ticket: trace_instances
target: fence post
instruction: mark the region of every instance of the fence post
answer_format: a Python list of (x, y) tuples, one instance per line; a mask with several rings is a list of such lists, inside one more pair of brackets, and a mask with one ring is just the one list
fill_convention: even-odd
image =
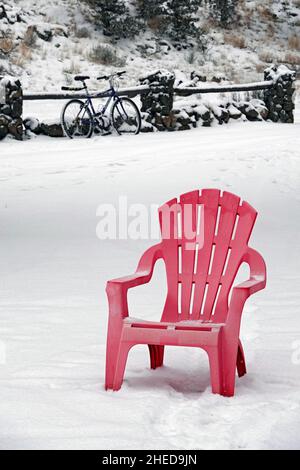
[(0, 140), (7, 136), (9, 134), (13, 136), (18, 140), (22, 140), (23, 134), (23, 122), (22, 118), (23, 108), (23, 94), (20, 81), (9, 77), (0, 77)]
[(141, 96), (142, 108), (140, 110), (148, 115), (146, 120), (148, 120), (160, 131), (169, 130), (174, 130), (175, 122), (176, 120), (173, 111), (174, 84), (175, 80), (175, 74), (162, 70), (149, 75), (147, 77), (140, 79), (141, 84), (149, 86), (150, 90)]
[(268, 118), (274, 122), (293, 123), (294, 121), (294, 109), (295, 107), (294, 100), (296, 73), (288, 68), (284, 65), (277, 66), (273, 65), (265, 70), (264, 76), (265, 80), (273, 80), (275, 85), (271, 88), (264, 91), (264, 100), (269, 111)]

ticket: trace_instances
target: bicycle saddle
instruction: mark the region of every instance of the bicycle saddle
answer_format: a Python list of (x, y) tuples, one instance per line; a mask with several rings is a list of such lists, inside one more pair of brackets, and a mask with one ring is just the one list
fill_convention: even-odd
[(74, 80), (77, 81), (84, 81), (90, 79), (90, 78), (91, 77), (87, 76), (78, 75), (74, 77)]

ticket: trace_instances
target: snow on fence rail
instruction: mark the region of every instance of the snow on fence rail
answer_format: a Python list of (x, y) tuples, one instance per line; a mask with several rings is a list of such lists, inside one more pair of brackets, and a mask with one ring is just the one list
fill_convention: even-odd
[[(226, 123), (231, 119), (242, 119), (251, 121), (268, 119), (274, 122), (281, 122), (290, 123), (294, 122), (294, 98), (296, 73), (283, 65), (277, 66), (273, 65), (266, 70), (264, 76), (264, 81), (254, 83), (212, 86), (174, 86), (175, 80), (174, 74), (167, 71), (158, 71), (140, 80), (140, 85), (136, 87), (125, 88), (118, 91), (120, 96), (134, 97), (140, 94), (141, 100), (141, 109), (143, 121), (142, 132), (185, 130), (201, 125), (208, 126), (215, 120), (221, 124)], [(20, 139), (22, 135), (23, 124), (22, 117), (22, 100), (65, 100), (77, 98), (81, 99), (85, 98), (86, 94), (58, 93), (40, 93), (23, 95), (19, 80), (0, 78), (0, 86), (2, 98), (0, 105), (0, 140), (9, 133)], [(258, 91), (263, 91), (263, 99), (254, 99), (249, 102), (241, 101), (237, 102), (232, 98), (220, 99), (220, 104), (211, 103), (199, 100), (178, 100), (174, 103), (174, 96), (185, 97), (198, 94), (243, 92)], [(63, 135), (60, 123), (49, 125), (43, 123), (40, 125), (25, 118), (24, 124), (27, 131), (58, 137)], [(109, 96), (109, 92), (90, 94), (96, 98)]]
[[(86, 94), (64, 93), (37, 93), (33, 94), (24, 94), (23, 99), (28, 101), (37, 100), (59, 100), (78, 99), (82, 99), (86, 98)], [(132, 87), (118, 90), (118, 94), (121, 96), (134, 97), (142, 94), (148, 91), (149, 87), (143, 86), (136, 87)], [(96, 92), (92, 92), (90, 96), (96, 97), (100, 97), (102, 98), (110, 96), (110, 92), (101, 92), (103, 93)]]
[[(254, 83), (235, 85), (231, 85), (211, 87), (183, 87), (179, 86), (173, 88), (174, 94), (180, 96), (189, 96), (195, 94), (221, 93), (232, 92), (243, 92), (270, 89), (275, 85), (273, 79), (268, 81), (265, 81)], [(56, 100), (79, 99), (86, 98), (86, 94), (64, 93), (35, 93), (31, 94), (24, 94), (23, 99), (28, 101), (37, 100)], [(150, 86), (138, 86), (118, 90), (118, 94), (121, 96), (126, 96), (132, 98), (146, 93), (150, 90)], [(109, 92), (100, 93), (94, 92), (90, 95), (96, 97), (106, 97), (111, 96)]]
[(255, 83), (243, 84), (231, 85), (210, 87), (210, 86), (206, 87), (202, 86), (203, 87), (188, 87), (180, 86), (173, 89), (175, 93), (180, 96), (189, 96), (195, 94), (221, 93), (231, 92), (242, 92), (262, 90), (269, 89), (274, 86), (274, 80), (269, 80)]

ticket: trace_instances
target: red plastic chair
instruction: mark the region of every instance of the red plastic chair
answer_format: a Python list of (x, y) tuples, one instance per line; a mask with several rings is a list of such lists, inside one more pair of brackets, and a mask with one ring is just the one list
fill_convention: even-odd
[[(120, 390), (122, 384), (128, 353), (135, 344), (145, 344), (149, 346), (151, 369), (163, 366), (164, 346), (169, 345), (196, 347), (204, 349), (209, 357), (212, 392), (227, 396), (234, 396), (236, 366), (240, 377), (246, 373), (246, 368), (243, 349), (239, 338), (241, 317), (245, 301), (249, 296), (265, 287), (266, 283), (266, 268), (264, 260), (258, 252), (248, 247), (248, 241), (258, 213), (246, 202), (240, 203), (240, 198), (233, 194), (213, 189), (204, 189), (201, 193), (194, 191), (182, 195), (179, 201), (173, 199), (159, 209), (159, 214), (162, 237), (161, 243), (148, 249), (142, 257), (134, 274), (130, 276), (107, 282), (107, 292), (109, 304), (109, 316), (106, 365), (106, 389)], [(154, 322), (132, 319), (128, 315), (127, 289), (150, 282), (155, 263), (159, 258), (163, 258), (166, 268), (168, 291), (161, 322)], [(233, 283), (239, 268), (244, 261), (250, 266), (250, 279), (233, 288)]]

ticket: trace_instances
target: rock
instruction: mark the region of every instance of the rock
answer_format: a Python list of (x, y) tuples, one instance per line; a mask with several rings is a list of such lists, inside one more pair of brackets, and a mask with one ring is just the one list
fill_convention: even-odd
[(8, 127), (8, 132), (18, 140), (22, 140), (23, 134), (23, 123), (21, 118), (20, 118), (12, 120), (9, 124)]
[(11, 116), (14, 118), (19, 118), (22, 116), (23, 108), (23, 104), (22, 100), (19, 99), (15, 101), (11, 104)]
[(53, 35), (51, 28), (50, 28), (45, 25), (35, 25), (35, 31), (38, 37), (43, 40), (47, 42), (48, 42), (52, 39)]
[(206, 82), (207, 81), (207, 77), (201, 74), (196, 72), (197, 71), (192, 71), (190, 76), (191, 80), (194, 80), (198, 82), (198, 81), (202, 82)]
[(53, 36), (61, 36), (67, 38), (69, 36), (67, 31), (65, 27), (58, 25), (54, 25), (52, 29), (51, 30)]
[(2, 114), (0, 116), (0, 126), (4, 126), (8, 127), (8, 125), (11, 121), (12, 119), (6, 115)]
[(4, 139), (7, 136), (8, 132), (8, 127), (0, 124), (0, 140)]
[(11, 116), (12, 113), (11, 106), (10, 106), (6, 104), (4, 105), (2, 105), (0, 109), (1, 109), (1, 113), (2, 113), (7, 116)]
[(54, 137), (64, 137), (64, 133), (62, 127), (60, 123), (41, 123), (40, 125), (41, 133), (47, 136)]
[(257, 121), (261, 120), (260, 114), (250, 102), (245, 102), (241, 103), (238, 103), (237, 105), (242, 114), (244, 114), (249, 121)]
[(250, 102), (250, 103), (255, 109), (259, 114), (262, 119), (266, 120), (268, 116), (269, 112), (268, 109), (263, 101), (259, 99), (252, 99)]
[(30, 117), (27, 117), (24, 121), (24, 125), (25, 129), (29, 130), (35, 134), (37, 135), (41, 134), (42, 131), (41, 130), (40, 123), (38, 119)]
[(8, 18), (7, 17), (6, 11), (4, 5), (0, 5), (0, 20), (4, 18)]
[(226, 106), (228, 106), (227, 108), (229, 115), (230, 118), (236, 120), (240, 118), (242, 114), (240, 110), (234, 105), (231, 103)]

